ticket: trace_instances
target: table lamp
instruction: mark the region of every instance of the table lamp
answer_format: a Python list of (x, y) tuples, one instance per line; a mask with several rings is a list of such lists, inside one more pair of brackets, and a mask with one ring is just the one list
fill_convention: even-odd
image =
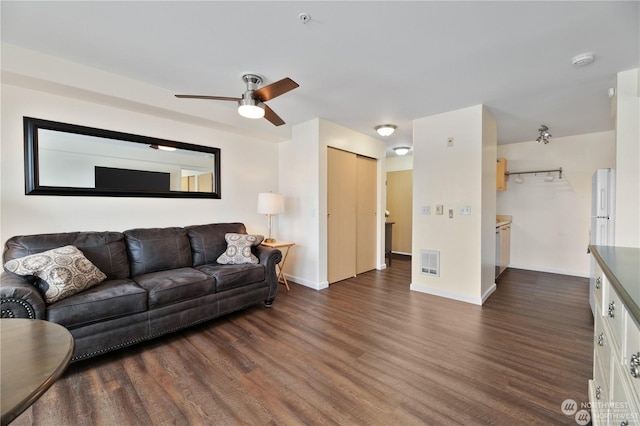
[(257, 211), (258, 213), (267, 215), (268, 219), (268, 237), (264, 242), (273, 243), (276, 241), (272, 236), (272, 216), (284, 212), (284, 200), (282, 194), (269, 192), (270, 193), (259, 193)]

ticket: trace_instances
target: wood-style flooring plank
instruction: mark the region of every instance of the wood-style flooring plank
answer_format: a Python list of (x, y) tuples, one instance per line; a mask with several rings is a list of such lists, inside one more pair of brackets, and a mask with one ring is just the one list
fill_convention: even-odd
[(588, 279), (521, 270), (507, 269), (498, 280), (498, 289), (482, 307), (410, 291), (410, 261), (398, 257), (386, 271), (372, 271), (332, 285), (329, 289), (318, 292), (290, 282), (290, 293), (282, 287), (271, 310), (258, 305), (190, 329), (75, 364), (35, 404), (14, 421), (13, 425), (234, 425), (238, 424), (311, 425), (453, 425), (576, 424), (575, 420), (561, 413), (561, 403), (569, 398), (583, 404), (588, 401), (587, 390), (592, 366), (593, 322), (588, 304)]

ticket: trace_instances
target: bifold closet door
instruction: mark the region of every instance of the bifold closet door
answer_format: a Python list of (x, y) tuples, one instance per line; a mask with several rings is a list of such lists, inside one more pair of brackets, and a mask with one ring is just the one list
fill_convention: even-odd
[(355, 200), (357, 176), (356, 154), (332, 148), (328, 148), (327, 153), (327, 235), (327, 275), (329, 284), (352, 277), (356, 275), (356, 204)]
[(357, 218), (356, 231), (356, 273), (358, 274), (372, 270), (376, 268), (377, 212), (377, 160), (370, 158), (356, 155), (357, 174), (356, 197), (356, 214)]

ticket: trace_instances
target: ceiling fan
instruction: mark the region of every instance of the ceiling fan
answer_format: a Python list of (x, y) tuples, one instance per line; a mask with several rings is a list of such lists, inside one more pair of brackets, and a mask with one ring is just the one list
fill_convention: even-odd
[(247, 89), (241, 98), (233, 97), (199, 95), (174, 95), (179, 98), (206, 99), (211, 100), (238, 101), (238, 113), (244, 117), (256, 119), (263, 117), (276, 126), (286, 124), (271, 108), (263, 103), (292, 90), (300, 86), (288, 77), (263, 87), (257, 88), (263, 82), (263, 78), (254, 74), (246, 74), (242, 76), (242, 80), (246, 83)]

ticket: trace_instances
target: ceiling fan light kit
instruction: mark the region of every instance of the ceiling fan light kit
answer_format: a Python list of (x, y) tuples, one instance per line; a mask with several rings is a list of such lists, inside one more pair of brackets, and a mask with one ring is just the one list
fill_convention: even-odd
[(543, 142), (545, 144), (549, 144), (549, 139), (553, 136), (548, 132), (549, 128), (545, 125), (541, 125), (541, 127), (537, 130), (539, 131), (539, 135), (537, 139), (536, 140), (537, 143)]
[(396, 125), (388, 124), (383, 124), (385, 125), (380, 125), (375, 127), (375, 129), (379, 135), (384, 136), (384, 137), (389, 136), (394, 132), (397, 127)]
[(265, 104), (252, 98), (242, 98), (238, 103), (238, 113), (242, 116), (246, 118), (255, 119), (259, 119), (265, 117)]
[(174, 95), (179, 98), (200, 99), (228, 101), (236, 101), (238, 104), (238, 112), (241, 116), (252, 119), (265, 118), (275, 126), (279, 126), (286, 123), (273, 110), (264, 103), (274, 98), (299, 87), (299, 84), (287, 77), (266, 86), (259, 88), (257, 87), (264, 81), (261, 76), (254, 74), (243, 74), (242, 79), (246, 85), (246, 90), (242, 97), (231, 97), (200, 95)]

